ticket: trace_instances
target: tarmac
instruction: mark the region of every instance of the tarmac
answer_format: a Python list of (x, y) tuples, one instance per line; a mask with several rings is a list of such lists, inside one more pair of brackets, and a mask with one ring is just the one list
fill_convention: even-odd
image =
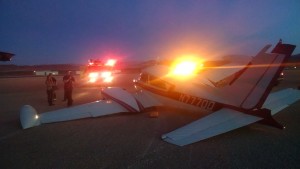
[[(23, 130), (19, 120), (19, 112), (22, 106), (27, 104), (31, 105), (40, 113), (67, 107), (63, 101), (62, 76), (56, 76), (60, 87), (57, 93), (57, 99), (54, 106), (48, 106), (44, 82), (46, 77), (0, 78), (0, 169), (27, 169), (39, 168), (44, 169), (97, 168), (120, 169), (127, 168), (131, 169), (152, 168), (174, 169), (193, 168), (238, 168), (251, 168), (293, 169), (300, 168), (300, 100), (274, 116), (276, 120), (285, 125), (286, 129), (282, 130), (268, 126), (255, 123), (205, 140), (189, 145), (181, 147), (165, 142), (161, 139), (161, 135), (198, 119), (201, 115), (196, 113), (168, 110), (160, 110), (158, 118), (150, 118), (149, 112), (134, 114), (120, 114), (96, 118), (90, 118), (65, 122), (47, 124)], [(76, 76), (77, 82), (73, 91), (74, 106), (95, 101), (101, 99), (100, 86), (87, 86)], [(295, 88), (300, 85), (300, 70), (286, 70), (284, 80), (273, 90), (278, 90), (289, 87)], [(115, 86), (120, 86), (128, 90), (133, 91), (132, 79), (138, 74), (120, 74), (116, 79)]]

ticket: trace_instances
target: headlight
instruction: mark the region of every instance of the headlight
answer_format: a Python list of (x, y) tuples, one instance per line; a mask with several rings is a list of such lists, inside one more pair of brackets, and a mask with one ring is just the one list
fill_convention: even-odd
[(113, 79), (112, 72), (102, 72), (101, 75), (102, 79), (103, 77), (103, 82), (109, 83), (112, 82)]
[(93, 83), (96, 82), (98, 77), (98, 73), (94, 72), (90, 73), (89, 74), (89, 82)]

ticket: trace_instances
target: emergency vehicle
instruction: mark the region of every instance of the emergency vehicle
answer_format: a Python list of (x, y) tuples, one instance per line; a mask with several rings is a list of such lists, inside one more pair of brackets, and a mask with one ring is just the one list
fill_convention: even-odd
[(114, 77), (113, 75), (115, 71), (115, 66), (117, 61), (114, 59), (109, 59), (104, 62), (103, 62), (99, 60), (90, 59), (88, 64), (85, 69), (83, 73), (83, 76), (86, 81), (86, 82), (94, 84), (103, 83), (112, 83)]

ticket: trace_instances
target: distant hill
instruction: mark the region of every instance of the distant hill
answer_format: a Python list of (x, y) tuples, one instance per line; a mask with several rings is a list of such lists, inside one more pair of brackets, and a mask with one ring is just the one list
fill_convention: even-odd
[(49, 70), (60, 70), (64, 71), (71, 70), (82, 70), (80, 69), (84, 66), (82, 65), (64, 64), (57, 64), (53, 65), (35, 65), (31, 66), (25, 65), (18, 66), (20, 65), (0, 65), (0, 71), (32, 71)]

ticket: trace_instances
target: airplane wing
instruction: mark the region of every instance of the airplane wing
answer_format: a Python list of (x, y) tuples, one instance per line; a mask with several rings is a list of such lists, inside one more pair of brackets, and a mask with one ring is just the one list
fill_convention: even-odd
[(85, 118), (96, 117), (113, 114), (123, 112), (128, 112), (128, 110), (119, 104), (114, 101), (108, 100), (110, 101), (103, 100), (90, 103), (63, 109), (52, 111), (47, 112), (39, 114), (36, 111), (33, 107), (29, 105), (25, 105), (21, 108), (21, 112), (20, 116), (21, 124), (23, 128), (24, 129), (40, 125), (40, 124), (57, 122), (73, 120)]
[[(162, 135), (163, 140), (176, 145), (183, 146), (209, 138), (250, 124), (262, 120), (263, 118), (247, 114), (231, 109), (223, 108), (205, 117), (195, 121), (185, 126), (166, 134)], [(300, 91), (295, 89), (286, 89), (273, 93), (271, 93), (263, 106), (264, 108), (268, 108), (272, 111), (272, 115), (273, 115), (300, 99)]]
[(125, 90), (121, 88), (107, 88), (102, 91), (102, 95), (107, 99), (85, 104), (76, 106), (57, 110), (38, 114), (36, 110), (32, 106), (28, 105), (24, 105), (21, 109), (20, 114), (20, 119), (23, 130), (24, 129), (40, 125), (40, 124), (57, 122), (73, 120), (92, 117), (96, 117), (124, 112), (139, 112), (141, 108), (139, 103), (130, 93)]

